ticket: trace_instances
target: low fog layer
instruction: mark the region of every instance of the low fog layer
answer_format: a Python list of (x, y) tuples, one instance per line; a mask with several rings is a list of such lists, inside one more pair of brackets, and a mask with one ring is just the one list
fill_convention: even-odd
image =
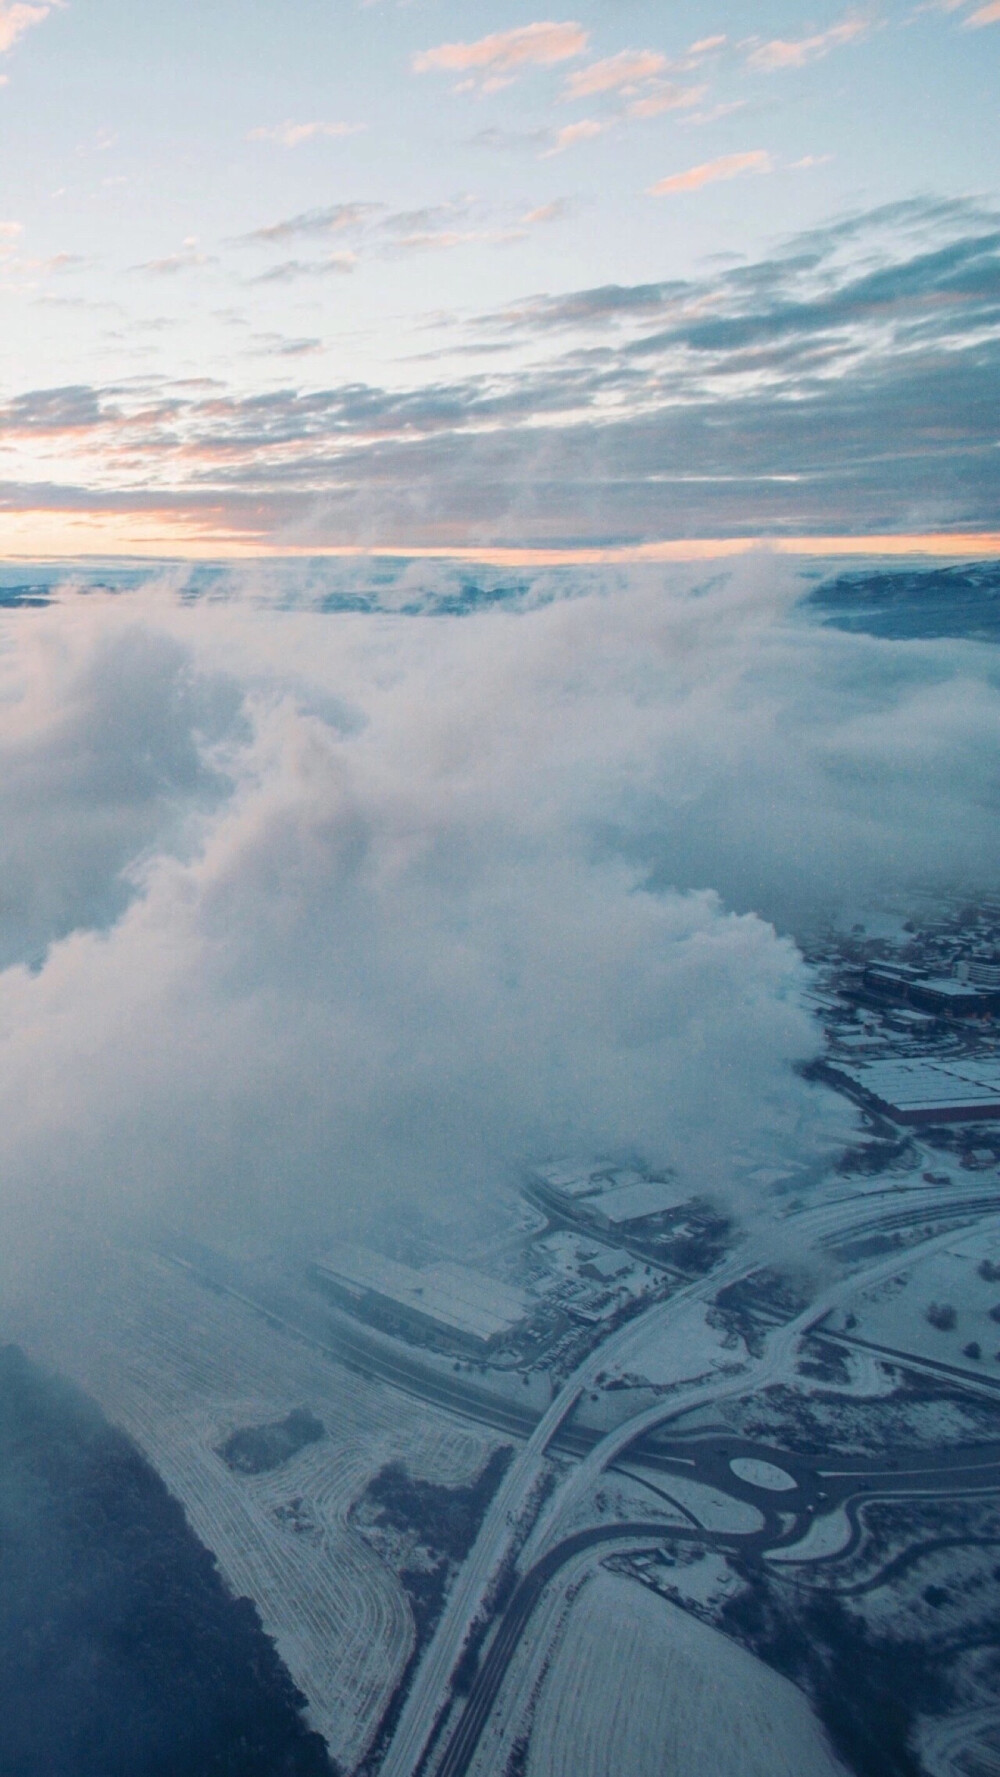
[(0, 1190), (17, 1251), (53, 1210), (90, 1217), (146, 1210), (215, 1236), (273, 1231), (316, 1239), (402, 1201), (438, 1213), (474, 1213), (522, 1157), (572, 1148), (643, 1155), (733, 1199), (733, 1149), (769, 1158), (823, 1151), (845, 1137), (850, 1115), (793, 1070), (816, 1050), (816, 1026), (797, 1002), (805, 971), (788, 931), (909, 880), (996, 878), (1000, 709), (994, 653), (971, 643), (890, 643), (813, 628), (793, 610), (797, 584), (780, 564), (756, 558), (707, 584), (679, 571), (566, 586), (565, 595), (457, 616), (281, 610), (251, 597), (191, 605), (163, 586), (117, 599), (91, 595), (5, 617), (0, 661), (0, 1079)]

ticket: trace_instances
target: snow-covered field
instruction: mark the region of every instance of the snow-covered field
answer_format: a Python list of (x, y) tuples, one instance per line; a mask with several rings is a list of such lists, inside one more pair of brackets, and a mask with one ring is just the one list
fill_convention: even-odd
[(559, 1644), (577, 1592), (598, 1569), (597, 1558), (590, 1552), (567, 1564), (556, 1581), (546, 1588), (532, 1615), (529, 1635), (525, 1635), (513, 1653), (498, 1701), (486, 1723), (468, 1777), (498, 1777), (506, 1770), (515, 1747), (529, 1739), (536, 1703), (550, 1663)]
[(740, 1479), (762, 1489), (780, 1492), (794, 1489), (796, 1484), (793, 1478), (783, 1469), (769, 1462), (757, 1458), (747, 1457), (736, 1457), (730, 1464), (733, 1473)]
[(610, 1375), (636, 1374), (655, 1385), (662, 1386), (695, 1379), (735, 1368), (746, 1362), (746, 1351), (742, 1341), (722, 1328), (709, 1325), (706, 1318), (708, 1306), (701, 1302), (694, 1302), (663, 1329), (637, 1324), (634, 1340), (625, 1343), (607, 1370)]
[(657, 1522), (689, 1526), (693, 1523), (714, 1532), (749, 1535), (763, 1528), (764, 1516), (752, 1503), (734, 1498), (709, 1485), (680, 1474), (644, 1471), (641, 1463), (635, 1461), (627, 1472), (615, 1471), (601, 1474), (587, 1493), (562, 1518), (560, 1528), (563, 1534), (618, 1522)]
[[(357, 1377), (284, 1334), (228, 1296), (212, 1294), (167, 1262), (110, 1252), (89, 1258), (76, 1277), (69, 1262), (59, 1268), (60, 1281), (34, 1322), (29, 1310), (4, 1316), (4, 1332), (86, 1389), (143, 1449), (185, 1508), (195, 1531), (214, 1552), (231, 1588), (255, 1601), (334, 1756), (350, 1767), (364, 1750), (412, 1647), (412, 1617), (399, 1582), (348, 1524), (349, 1509), (371, 1475), (386, 1462), (401, 1457), (416, 1474), (439, 1481), (464, 1482), (480, 1470), (495, 1441), (368, 1379)], [(231, 1430), (282, 1419), (295, 1406), (307, 1406), (322, 1419), (328, 1435), (276, 1470), (257, 1476), (233, 1474), (215, 1452)]]
[[(1000, 1321), (991, 1318), (990, 1309), (1000, 1309), (1000, 1277), (992, 1281), (979, 1275), (979, 1265), (984, 1260), (1000, 1266), (1000, 1244), (994, 1229), (987, 1234), (956, 1234), (953, 1242), (915, 1262), (899, 1277), (847, 1300), (832, 1324), (860, 1338), (1000, 1379)], [(935, 1309), (953, 1310), (954, 1325), (934, 1325), (926, 1316)], [(965, 1347), (978, 1344), (981, 1357), (969, 1356)]]
[[(509, 1717), (514, 1704), (529, 1716), (519, 1731), (531, 1726), (527, 1777), (671, 1777), (672, 1772), (711, 1773), (711, 1777), (844, 1777), (803, 1694), (728, 1639), (631, 1579), (600, 1571), (587, 1580), (567, 1612), (562, 1590), (536, 1625), (531, 1656), (501, 1699), (496, 1714)], [(496, 1777), (498, 1743), (485, 1741), (473, 1777)]]

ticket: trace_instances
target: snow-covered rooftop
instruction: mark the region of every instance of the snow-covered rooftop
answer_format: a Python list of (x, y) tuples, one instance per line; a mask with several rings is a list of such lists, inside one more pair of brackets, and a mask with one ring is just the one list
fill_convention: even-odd
[(597, 1160), (564, 1159), (536, 1166), (532, 1169), (533, 1175), (538, 1181), (561, 1195), (573, 1198), (586, 1195), (600, 1189), (611, 1163)]
[(609, 1189), (588, 1198), (586, 1207), (612, 1225), (621, 1225), (678, 1208), (690, 1199), (690, 1191), (679, 1187), (676, 1182), (643, 1180), (623, 1188)]
[(951, 1058), (943, 1060), (917, 1056), (874, 1060), (866, 1063), (834, 1064), (840, 1074), (865, 1092), (903, 1113), (938, 1110), (942, 1112), (964, 1108), (981, 1115), (993, 1108), (1000, 1114), (1000, 1058)]
[(319, 1262), (321, 1271), (355, 1291), (373, 1293), (452, 1330), (486, 1342), (512, 1330), (526, 1318), (534, 1305), (526, 1292), (460, 1265), (445, 1261), (417, 1270), (359, 1246), (343, 1246)]

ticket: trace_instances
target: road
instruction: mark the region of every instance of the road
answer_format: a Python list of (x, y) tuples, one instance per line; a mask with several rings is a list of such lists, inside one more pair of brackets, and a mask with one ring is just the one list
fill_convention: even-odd
[[(649, 1408), (608, 1433), (554, 1490), (521, 1552), (520, 1568), (532, 1570), (565, 1540), (564, 1530), (598, 1479), (637, 1440), (669, 1419), (723, 1399), (763, 1389), (791, 1371), (801, 1338), (840, 1304), (845, 1295), (893, 1276), (913, 1261), (913, 1252), (897, 1250), (838, 1280), (793, 1319), (769, 1334), (762, 1357), (736, 1378), (718, 1377), (686, 1392), (681, 1399)], [(492, 1509), (459, 1582), (469, 1580), (459, 1599), (457, 1585), (438, 1628), (448, 1627), (447, 1637), (436, 1636), (429, 1653), (438, 1645), (438, 1659), (430, 1666), (427, 1656), (419, 1669), (383, 1767), (383, 1777), (414, 1777), (446, 1698), (451, 1675), (475, 1617), (483, 1611), (488, 1582), (513, 1544), (512, 1498), (524, 1481), (527, 1450), (507, 1473), (502, 1521)], [(692, 1302), (712, 1299), (721, 1287), (755, 1268), (745, 1252), (631, 1323), (594, 1352), (574, 1374), (553, 1405), (564, 1420), (598, 1371), (637, 1346), (643, 1336), (662, 1335)], [(532, 1438), (531, 1485), (541, 1472), (545, 1449), (542, 1421)], [(921, 1255), (945, 1246), (955, 1237), (953, 1228), (920, 1245)], [(1000, 1225), (1000, 1214), (984, 1218)], [(521, 1493), (521, 1510), (529, 1495)]]
[[(913, 1262), (913, 1252), (896, 1251), (837, 1281), (813, 1300), (801, 1313), (769, 1334), (763, 1354), (750, 1370), (730, 1379), (716, 1376), (702, 1386), (686, 1392), (680, 1401), (658, 1403), (607, 1433), (553, 1493), (525, 1550), (525, 1560), (537, 1558), (566, 1525), (602, 1472), (643, 1435), (682, 1413), (766, 1388), (791, 1371), (801, 1338), (829, 1315), (848, 1294), (890, 1278)], [(921, 1256), (942, 1248), (952, 1241), (955, 1233), (951, 1230), (921, 1244)], [(1000, 1224), (1000, 1214), (985, 1219)], [(638, 1331), (643, 1323), (638, 1321), (634, 1325)]]
[[(707, 1548), (760, 1554), (799, 1540), (817, 1511), (854, 1504), (863, 1498), (975, 1493), (1000, 1488), (1000, 1443), (966, 1453), (964, 1462), (946, 1454), (936, 1459), (919, 1452), (888, 1469), (884, 1462), (859, 1458), (836, 1470), (821, 1467), (821, 1459), (794, 1456), (774, 1447), (738, 1437), (678, 1439), (676, 1460), (693, 1477), (739, 1500), (753, 1503), (762, 1514), (762, 1527), (745, 1534), (644, 1522), (586, 1528), (557, 1542), (528, 1569), (512, 1595), (474, 1679), (460, 1717), (435, 1772), (435, 1777), (466, 1777), (481, 1736), (500, 1695), (509, 1665), (546, 1587), (580, 1555), (629, 1543), (659, 1549), (665, 1541), (699, 1542)], [(795, 1486), (778, 1494), (736, 1477), (730, 1465), (739, 1458), (754, 1458), (784, 1470)], [(854, 1512), (852, 1543), (838, 1553), (839, 1559), (852, 1552), (861, 1528)], [(795, 1518), (791, 1528), (781, 1523), (788, 1512)]]
[[(470, 1690), (461, 1718), (436, 1769), (435, 1777), (464, 1777), (474, 1756), (481, 1735), (502, 1687), (509, 1664), (546, 1586), (575, 1558), (603, 1546), (635, 1544), (637, 1551), (651, 1542), (658, 1547), (664, 1537), (663, 1523), (638, 1523), (582, 1531), (558, 1544), (524, 1576), (513, 1595)], [(681, 1538), (704, 1538), (703, 1532), (694, 1529), (671, 1532)], [(729, 1538), (728, 1545), (733, 1547), (738, 1539)], [(708, 1537), (708, 1541), (725, 1540)]]
[(510, 1467), (489, 1509), (476, 1542), (452, 1590), (437, 1629), (415, 1677), (383, 1764), (381, 1777), (415, 1777), (439, 1713), (445, 1703), (452, 1673), (474, 1621), (484, 1610), (492, 1580), (515, 1549), (518, 1525), (544, 1475), (547, 1450), (584, 1392), (616, 1357), (630, 1348), (640, 1327), (654, 1334), (664, 1333), (693, 1302), (710, 1300), (721, 1285), (745, 1273), (746, 1258), (731, 1260), (708, 1277), (695, 1281), (625, 1325), (600, 1344), (570, 1376)]
[[(708, 1303), (727, 1285), (751, 1274), (770, 1258), (767, 1243), (748, 1242), (711, 1273), (686, 1285), (612, 1333), (576, 1368), (543, 1415), (475, 1387), (465, 1376), (435, 1374), (418, 1358), (382, 1346), (344, 1318), (315, 1315), (315, 1325), (303, 1325), (303, 1306), (261, 1296), (242, 1277), (215, 1275), (206, 1280), (327, 1354), (462, 1416), (525, 1440), (495, 1496), (415, 1676), (382, 1766), (382, 1777), (415, 1777), (440, 1713), (447, 1703), (453, 1673), (473, 1624), (483, 1618), (496, 1577), (518, 1552), (525, 1516), (545, 1473), (548, 1452), (555, 1450), (581, 1459), (554, 1493), (519, 1556), (521, 1572), (532, 1571), (566, 1540), (572, 1517), (597, 1478), (645, 1435), (678, 1413), (769, 1385), (792, 1367), (800, 1340), (849, 1292), (904, 1268), (914, 1258), (913, 1250), (898, 1249), (838, 1282), (793, 1320), (769, 1333), (763, 1355), (734, 1379), (716, 1376), (667, 1405), (656, 1405), (603, 1436), (571, 1422), (575, 1407), (600, 1373), (639, 1348), (647, 1337), (664, 1337), (694, 1303)], [(806, 1247), (948, 1219), (949, 1231), (921, 1244), (921, 1255), (953, 1239), (955, 1220), (977, 1220), (1000, 1208), (1000, 1197), (993, 1182), (955, 1197), (955, 1187), (913, 1187), (918, 1200), (901, 1203), (901, 1190), (847, 1194), (790, 1218)], [(179, 1260), (203, 1276), (212, 1265), (203, 1252)]]

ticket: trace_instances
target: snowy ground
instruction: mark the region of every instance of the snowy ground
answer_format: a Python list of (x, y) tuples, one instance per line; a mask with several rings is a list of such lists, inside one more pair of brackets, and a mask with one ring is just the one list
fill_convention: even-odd
[(769, 1462), (756, 1458), (738, 1457), (731, 1462), (730, 1466), (734, 1474), (740, 1479), (760, 1488), (777, 1492), (787, 1491), (795, 1488), (796, 1482), (786, 1471)]
[[(376, 1469), (396, 1457), (426, 1478), (458, 1484), (477, 1474), (497, 1440), (465, 1429), (443, 1414), (350, 1373), (280, 1332), (230, 1297), (212, 1294), (168, 1263), (109, 1250), (76, 1272), (67, 1258), (58, 1267), (58, 1282), (33, 1319), (31, 1309), (5, 1311), (2, 1332), (85, 1388), (139, 1444), (184, 1506), (197, 1535), (212, 1549), (231, 1588), (255, 1601), (334, 1756), (349, 1767), (357, 1761), (375, 1728), (412, 1646), (412, 1622), (402, 1587), (348, 1523), (349, 1508)], [(233, 1475), (215, 1452), (232, 1429), (281, 1419), (295, 1406), (307, 1406), (322, 1419), (328, 1435), (280, 1468), (259, 1476)]]
[[(990, 1317), (990, 1309), (1000, 1309), (1000, 1279), (991, 1282), (978, 1274), (983, 1259), (1000, 1266), (1000, 1239), (993, 1230), (987, 1236), (958, 1234), (948, 1246), (915, 1261), (900, 1277), (846, 1300), (831, 1325), (868, 1341), (962, 1368), (973, 1374), (1000, 1377), (1000, 1321)], [(932, 1306), (953, 1308), (956, 1322), (953, 1327), (934, 1326), (926, 1316)], [(980, 1345), (981, 1359), (969, 1358), (964, 1348), (973, 1343)]]
[(776, 1564), (793, 1566), (798, 1563), (821, 1562), (835, 1556), (848, 1546), (854, 1531), (849, 1517), (843, 1506), (815, 1519), (802, 1539), (786, 1549), (776, 1551), (766, 1558)]
[(609, 1365), (608, 1375), (637, 1375), (658, 1387), (684, 1380), (692, 1380), (734, 1368), (747, 1360), (744, 1344), (723, 1328), (712, 1327), (706, 1320), (707, 1305), (694, 1301), (683, 1315), (672, 1320), (668, 1329), (661, 1331), (637, 1327), (634, 1340), (620, 1351), (614, 1364)]
[(566, 1566), (558, 1580), (546, 1589), (533, 1614), (530, 1627), (513, 1654), (499, 1699), (485, 1726), (468, 1777), (499, 1777), (506, 1772), (514, 1748), (528, 1742), (537, 1701), (549, 1666), (560, 1643), (578, 1591), (599, 1568), (594, 1555), (586, 1554)]
[[(561, 1591), (532, 1637), (531, 1653), (500, 1698), (495, 1716), (506, 1723), (505, 1741), (511, 1745), (530, 1728), (527, 1777), (660, 1777), (673, 1772), (708, 1772), (714, 1777), (844, 1777), (802, 1693), (726, 1638), (631, 1579), (600, 1571), (586, 1580), (568, 1609)], [(497, 1756), (506, 1749), (486, 1735), (473, 1777), (496, 1777), (505, 1768)]]

